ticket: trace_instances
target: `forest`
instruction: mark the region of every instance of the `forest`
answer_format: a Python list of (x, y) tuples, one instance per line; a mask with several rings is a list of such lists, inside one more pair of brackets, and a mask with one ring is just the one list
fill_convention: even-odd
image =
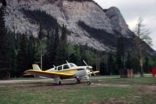
[[(5, 79), (19, 77), (23, 77), (23, 73), (24, 71), (32, 68), (32, 64), (36, 63), (40, 65), (43, 70), (53, 67), (53, 65), (59, 65), (65, 63), (67, 60), (78, 65), (84, 65), (83, 60), (85, 60), (88, 64), (93, 66), (93, 70), (99, 70), (101, 75), (117, 75), (121, 69), (133, 69), (135, 73), (140, 73), (139, 61), (134, 53), (125, 50), (125, 41), (123, 37), (118, 37), (115, 42), (111, 40), (111, 37), (107, 37), (107, 41), (101, 40), (103, 43), (108, 44), (112, 42), (113, 45), (116, 46), (116, 51), (100, 51), (90, 47), (86, 45), (76, 45), (68, 42), (67, 37), (71, 35), (69, 31), (64, 24), (62, 26), (57, 23), (57, 20), (44, 12), (38, 10), (32, 11), (21, 9), (25, 15), (32, 23), (37, 23), (40, 27), (38, 32), (38, 36), (36, 37), (31, 34), (23, 33), (23, 34), (10, 31), (5, 27), (4, 15), (5, 15), (5, 5), (0, 7), (0, 79)], [(144, 55), (143, 64), (143, 69), (145, 73), (150, 73), (152, 67), (156, 67), (156, 58), (148, 55)], [(93, 33), (92, 37), (96, 38), (98, 36), (94, 33), (99, 33), (98, 37), (105, 32), (101, 30), (95, 30), (88, 27), (82, 22), (77, 23), (84, 29), (85, 27), (87, 32)], [(48, 22), (47, 23), (47, 18), (52, 21)], [(115, 39), (115, 37), (112, 38)]]

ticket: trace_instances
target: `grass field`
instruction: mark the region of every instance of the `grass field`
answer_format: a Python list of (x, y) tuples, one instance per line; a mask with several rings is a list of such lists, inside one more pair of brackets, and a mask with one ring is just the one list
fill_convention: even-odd
[(96, 78), (91, 80), (92, 84), (91, 85), (87, 85), (86, 83), (77, 84), (73, 84), (73, 80), (63, 81), (63, 85), (59, 86), (57, 86), (51, 83), (51, 81), (47, 80), (39, 81), (35, 82), (31, 82), (9, 83), (5, 83), (1, 82), (0, 85), (0, 104), (156, 104), (156, 78), (149, 77), (145, 77), (141, 78), (140, 77), (134, 78), (115, 78), (110, 77), (106, 78)]

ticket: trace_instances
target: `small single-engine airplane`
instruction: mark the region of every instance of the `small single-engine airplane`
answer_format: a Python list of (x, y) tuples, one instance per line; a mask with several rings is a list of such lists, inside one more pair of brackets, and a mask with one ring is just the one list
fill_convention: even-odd
[(96, 75), (95, 74), (100, 72), (98, 71), (94, 71), (92, 70), (92, 66), (88, 66), (86, 62), (84, 60), (83, 62), (87, 65), (85, 66), (78, 66), (73, 63), (68, 63), (57, 66), (55, 66), (52, 68), (45, 71), (42, 71), (38, 65), (36, 64), (34, 64), (32, 65), (33, 69), (26, 70), (25, 73), (37, 76), (47, 77), (48, 78), (52, 78), (54, 79), (54, 83), (58, 85), (62, 84), (61, 83), (61, 80), (71, 78), (76, 78), (78, 84), (79, 83), (82, 81), (80, 80), (85, 78), (87, 79), (87, 83), (89, 86), (91, 82), (90, 82), (89, 78), (91, 75), (92, 74)]

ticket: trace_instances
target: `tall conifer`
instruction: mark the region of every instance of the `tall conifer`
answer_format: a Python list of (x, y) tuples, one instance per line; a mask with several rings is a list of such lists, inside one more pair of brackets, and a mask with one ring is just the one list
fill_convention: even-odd
[(2, 2), (2, 6), (0, 8), (0, 70), (1, 72), (0, 73), (3, 75), (0, 75), (2, 78), (6, 77), (10, 77), (11, 64), (10, 49), (10, 44), (8, 40), (9, 40), (9, 38), (5, 27), (5, 23), (4, 19), (5, 13), (6, 1), (4, 0)]
[(22, 76), (23, 72), (28, 69), (28, 42), (27, 35), (26, 34), (22, 34), (20, 37), (20, 44), (17, 57), (17, 73), (18, 71), (17, 76), (21, 77), (19, 76)]

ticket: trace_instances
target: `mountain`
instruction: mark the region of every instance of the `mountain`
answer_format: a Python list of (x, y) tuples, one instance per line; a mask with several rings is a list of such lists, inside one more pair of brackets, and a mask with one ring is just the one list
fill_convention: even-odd
[[(135, 48), (132, 46), (135, 46), (134, 45), (132, 41), (134, 37), (134, 33), (129, 30), (128, 26), (125, 21), (117, 7), (112, 7), (108, 9), (103, 10), (100, 6), (93, 1), (91, 0), (6, 0), (7, 2), (5, 21), (6, 21), (6, 27), (12, 31), (16, 32), (33, 34), (33, 35), (37, 36), (39, 29), (40, 25), (42, 25), (47, 29), (54, 26), (58, 23), (60, 26), (65, 25), (66, 25), (68, 30), (70, 31), (70, 35), (68, 35), (68, 41), (75, 44), (88, 45), (86, 46), (92, 47), (99, 50), (115, 50), (117, 45), (117, 39), (122, 36), (124, 37), (126, 41), (125, 42), (127, 47)], [(148, 50), (147, 51), (152, 54), (156, 52), (153, 50), (148, 46)]]

